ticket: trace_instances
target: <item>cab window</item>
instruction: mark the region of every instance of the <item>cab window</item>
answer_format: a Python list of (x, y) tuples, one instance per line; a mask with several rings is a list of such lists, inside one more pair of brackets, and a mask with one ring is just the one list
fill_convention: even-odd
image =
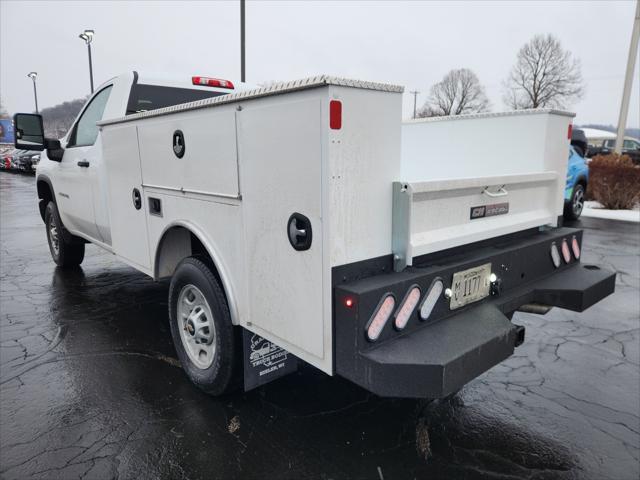
[(108, 86), (99, 92), (91, 101), (76, 124), (67, 147), (82, 146), (90, 146), (95, 143), (98, 133), (98, 127), (95, 123), (101, 120), (112, 88), (112, 86)]
[(221, 92), (182, 88), (142, 84), (133, 84), (128, 103), (126, 115), (129, 115), (195, 101), (222, 95), (226, 94)]
[(632, 140), (624, 140), (623, 143), (623, 148), (626, 150), (634, 150), (639, 148), (640, 144)]

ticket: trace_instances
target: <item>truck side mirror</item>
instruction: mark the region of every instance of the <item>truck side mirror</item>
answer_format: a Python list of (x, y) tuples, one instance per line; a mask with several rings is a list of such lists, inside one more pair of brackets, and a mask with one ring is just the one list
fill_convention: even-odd
[(18, 113), (14, 115), (14, 124), (15, 134), (14, 145), (16, 149), (41, 151), (45, 149), (45, 144), (43, 124), (41, 115), (37, 114), (32, 114)]

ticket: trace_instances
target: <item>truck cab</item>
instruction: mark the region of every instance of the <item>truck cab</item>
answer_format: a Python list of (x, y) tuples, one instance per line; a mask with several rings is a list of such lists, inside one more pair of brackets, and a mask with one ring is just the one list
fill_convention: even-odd
[[(40, 212), (43, 218), (47, 203), (54, 198), (66, 230), (72, 234), (110, 250), (112, 243), (102, 140), (97, 122), (104, 119), (140, 113), (227, 94), (236, 91), (233, 82), (199, 76), (181, 78), (152, 75), (141, 75), (136, 72), (130, 72), (111, 79), (99, 86), (82, 109), (72, 126), (56, 148), (44, 152), (39, 167), (37, 180)], [(247, 86), (240, 83), (238, 91), (247, 90)], [(49, 151), (56, 152), (50, 157), (46, 156)], [(52, 180), (55, 176), (55, 189)]]

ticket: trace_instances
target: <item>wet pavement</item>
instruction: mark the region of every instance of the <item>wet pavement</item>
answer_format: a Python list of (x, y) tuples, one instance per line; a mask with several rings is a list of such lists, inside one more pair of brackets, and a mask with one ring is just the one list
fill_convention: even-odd
[(207, 396), (191, 385), (179, 366), (170, 337), (166, 302), (168, 283), (156, 283), (93, 246), (88, 246), (81, 270), (59, 271), (50, 259), (43, 226), (36, 209), (34, 178), (0, 171), (0, 362), (0, 477), (7, 479), (181, 478), (392, 479), (476, 478), (497, 479), (638, 479), (640, 472), (639, 270), (640, 234), (638, 224), (589, 219), (577, 223), (586, 230), (582, 261), (618, 271), (617, 293), (582, 314), (555, 309), (544, 317), (517, 313), (513, 321), (527, 327), (527, 339), (514, 356), (466, 386), (459, 394), (443, 402), (380, 399), (342, 379), (329, 377), (309, 367), (261, 389), (218, 399)]

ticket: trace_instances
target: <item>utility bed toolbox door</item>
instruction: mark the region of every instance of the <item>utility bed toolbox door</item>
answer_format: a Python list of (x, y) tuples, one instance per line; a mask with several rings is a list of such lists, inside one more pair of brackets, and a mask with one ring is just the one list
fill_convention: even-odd
[(414, 257), (547, 224), (557, 225), (557, 199), (558, 183), (565, 179), (555, 172), (539, 172), (535, 173), (424, 182), (394, 182), (393, 249), (398, 271), (411, 264)]
[(112, 246), (115, 253), (128, 263), (147, 273), (152, 275), (152, 270), (148, 244), (146, 199), (143, 192), (138, 143), (137, 127), (132, 122), (104, 127), (102, 132), (104, 161), (107, 178)]
[[(250, 329), (322, 369), (326, 369), (330, 359), (323, 316), (323, 224), (321, 216), (322, 153), (321, 100), (308, 93), (298, 95), (299, 100), (288, 102), (270, 100), (258, 105), (248, 105), (238, 113), (238, 142), (248, 289)], [(295, 211), (309, 218), (312, 226), (312, 242), (309, 250), (297, 251), (290, 245), (288, 234), (288, 220)]]

